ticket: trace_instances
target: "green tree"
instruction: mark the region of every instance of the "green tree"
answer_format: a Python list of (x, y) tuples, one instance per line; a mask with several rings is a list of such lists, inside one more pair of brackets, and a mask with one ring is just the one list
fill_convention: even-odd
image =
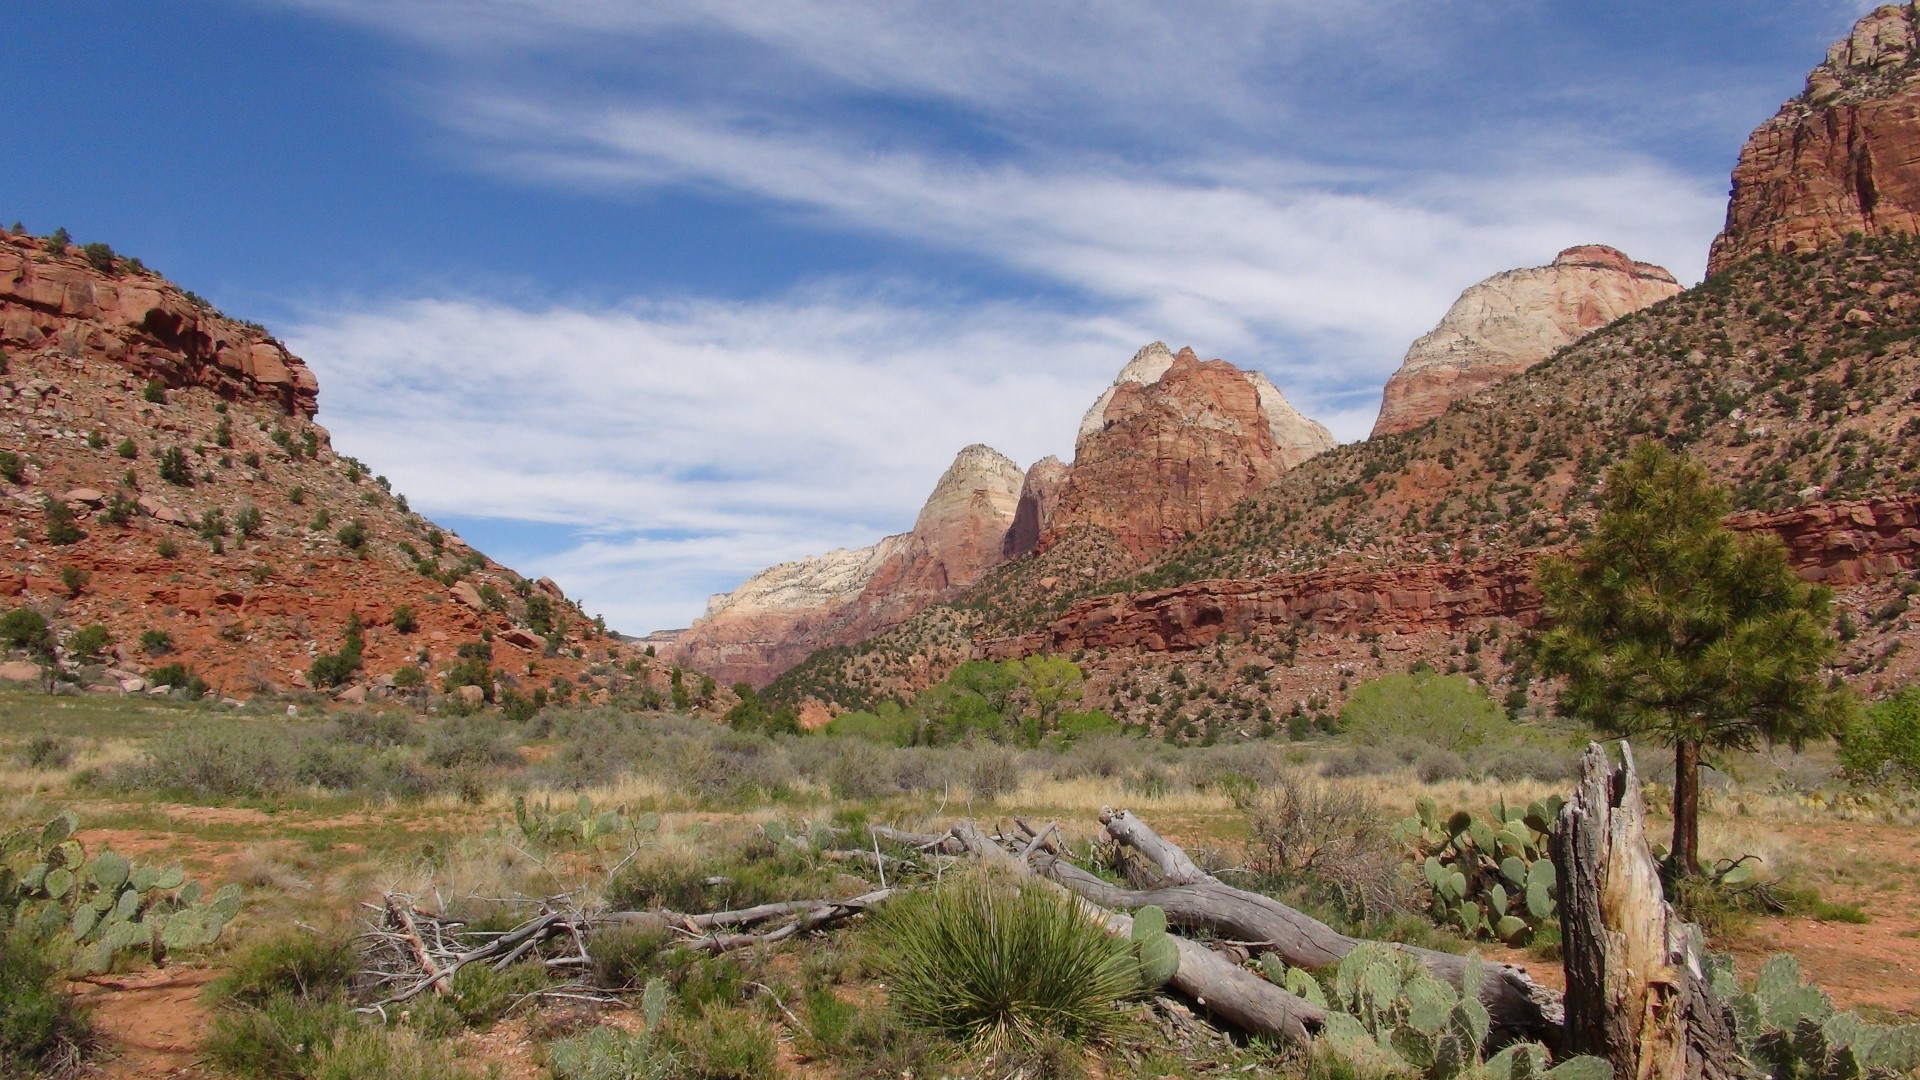
[(1337, 724), (1352, 741), (1365, 745), (1392, 747), (1414, 745), (1464, 753), (1512, 734), (1514, 728), (1499, 705), (1479, 686), (1463, 674), (1444, 675), (1428, 670), (1384, 675), (1356, 687), (1341, 710)]
[(1873, 705), (1842, 733), (1840, 760), (1843, 771), (1852, 779), (1866, 783), (1889, 781), (1920, 785), (1920, 686), (1910, 686), (1891, 697)]
[(1722, 523), (1730, 501), (1699, 465), (1647, 440), (1608, 474), (1598, 522), (1586, 543), (1570, 557), (1542, 559), (1537, 579), (1549, 628), (1537, 643), (1544, 669), (1565, 678), (1558, 709), (1614, 734), (1651, 736), (1676, 748), (1671, 865), (1679, 875), (1698, 872), (1699, 772), (1702, 750), (1749, 750), (1762, 742), (1795, 744), (1838, 731), (1852, 711), (1851, 695), (1821, 673), (1834, 655), (1828, 592), (1796, 577), (1777, 536), (1735, 534)]

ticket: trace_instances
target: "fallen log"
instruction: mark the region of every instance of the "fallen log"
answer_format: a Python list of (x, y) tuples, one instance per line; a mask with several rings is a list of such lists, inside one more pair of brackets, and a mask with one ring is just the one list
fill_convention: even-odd
[(1665, 899), (1658, 869), (1646, 842), (1644, 797), (1631, 749), (1622, 742), (1622, 765), (1615, 770), (1602, 747), (1592, 742), (1583, 755), (1578, 786), (1562, 810), (1550, 843), (1563, 929), (1563, 955), (1567, 981), (1565, 1052), (1598, 1056), (1612, 1063), (1615, 1077), (1632, 1080), (1732, 1080), (1750, 1075), (1742, 1064), (1727, 1010), (1715, 998), (1703, 962), (1699, 929), (1680, 920)]
[[(1223, 1022), (1250, 1034), (1266, 1036), (1297, 1045), (1306, 1045), (1325, 1023), (1326, 1011), (1224, 958), (1191, 939), (1173, 937), (1180, 961), (1168, 985)], [(1033, 867), (993, 843), (972, 821), (956, 822), (949, 833), (964, 850), (987, 864), (1060, 887), (1060, 883), (1034, 875)], [(1111, 935), (1132, 939), (1132, 917), (1108, 909), (1075, 895), (1084, 912), (1104, 925)], [(1040, 855), (1049, 865), (1076, 869), (1055, 855)], [(1027, 854), (1032, 855), (1035, 846), (1028, 845)]]
[[(1336, 963), (1364, 939), (1353, 938), (1271, 897), (1226, 885), (1199, 867), (1183, 849), (1158, 835), (1147, 824), (1125, 810), (1102, 809), (1100, 819), (1114, 842), (1141, 855), (1160, 873), (1166, 884), (1152, 889), (1125, 890), (1059, 860), (1042, 864), (1043, 872), (1096, 904), (1133, 909), (1153, 904), (1165, 910), (1170, 924), (1202, 929), (1237, 940), (1258, 942), (1293, 966), (1314, 970)], [(1558, 993), (1533, 981), (1522, 969), (1512, 964), (1485, 963), (1481, 997), (1496, 1025), (1510, 1032), (1556, 1045), (1564, 1018)], [(1397, 944), (1435, 975), (1456, 987), (1462, 986), (1468, 961), (1463, 956)]]

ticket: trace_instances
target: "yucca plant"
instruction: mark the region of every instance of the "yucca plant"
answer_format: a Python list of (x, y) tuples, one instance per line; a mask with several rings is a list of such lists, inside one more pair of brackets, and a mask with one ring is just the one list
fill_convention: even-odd
[(892, 901), (876, 916), (877, 960), (895, 1008), (908, 1024), (964, 1041), (986, 1053), (1030, 1047), (1053, 1035), (1077, 1042), (1095, 1041), (1113, 1032), (1122, 1019), (1122, 1002), (1143, 990), (1139, 963), (1129, 942), (1111, 936), (1071, 900), (1036, 884), (1011, 885), (982, 876), (966, 876)]

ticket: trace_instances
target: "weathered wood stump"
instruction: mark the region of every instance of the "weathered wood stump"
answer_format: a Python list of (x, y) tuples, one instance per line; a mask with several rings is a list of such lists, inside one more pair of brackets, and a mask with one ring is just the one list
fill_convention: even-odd
[(1601, 745), (1591, 743), (1583, 756), (1577, 789), (1562, 811), (1550, 844), (1555, 866), (1566, 978), (1564, 1054), (1591, 1054), (1611, 1062), (1616, 1080), (1726, 1080), (1746, 1077), (1726, 1009), (1715, 1000), (1703, 963), (1699, 929), (1680, 920), (1665, 899), (1659, 869), (1647, 845), (1643, 791), (1630, 748), (1621, 743), (1622, 765), (1614, 769)]

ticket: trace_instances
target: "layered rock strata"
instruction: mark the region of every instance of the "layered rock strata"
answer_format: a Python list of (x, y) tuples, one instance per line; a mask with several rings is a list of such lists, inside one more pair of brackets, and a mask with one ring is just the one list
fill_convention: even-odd
[(990, 448), (976, 444), (963, 449), (937, 483), (909, 532), (887, 537), (875, 545), (785, 563), (755, 575), (734, 592), (713, 597), (704, 616), (679, 636), (667, 653), (679, 663), (711, 674), (721, 681), (763, 685), (818, 648), (855, 642), (907, 619), (929, 605), (951, 598), (1000, 562), (1003, 541), (1014, 518), (1024, 477), (1016, 464)]
[(1061, 490), (1049, 533), (1085, 526), (1106, 528), (1141, 558), (1168, 547), (1207, 524), (1240, 499), (1273, 483), (1287, 470), (1336, 444), (1328, 430), (1296, 411), (1263, 375), (1243, 371), (1221, 360), (1200, 361), (1190, 348), (1173, 355), (1157, 342), (1136, 355), (1083, 421), (1074, 459)]
[(1465, 290), (1436, 327), (1411, 345), (1399, 370), (1388, 380), (1373, 437), (1408, 431), (1444, 412), (1448, 406), (1507, 379), (1613, 321), (1679, 293), (1682, 288), (1665, 268), (1633, 260), (1616, 249), (1601, 244), (1566, 248), (1547, 266), (1513, 270), (1495, 275)]
[(286, 413), (310, 417), (317, 411), (318, 382), (305, 364), (259, 327), (223, 317), (161, 277), (110, 257), (107, 270), (93, 266), (75, 247), (54, 253), (36, 238), (22, 236), (0, 241), (0, 337), (25, 348), (52, 348), (74, 358), (86, 355), (110, 358), (144, 379), (157, 379), (172, 388), (204, 387), (227, 399), (269, 400)]
[(1841, 241), (1851, 234), (1912, 234), (1920, 230), (1920, 6), (1911, 3), (1881, 7), (1860, 20), (1847, 38), (1835, 43), (1809, 76), (1805, 90), (1751, 136), (1735, 166), (1725, 228), (1713, 245), (1707, 270), (1716, 274), (1738, 260), (1764, 251), (1799, 252)]
[[(1343, 567), (1245, 580), (1202, 581), (1168, 589), (1095, 598), (1077, 603), (1043, 630), (984, 644), (984, 655), (997, 658), (1098, 649), (1151, 653), (1180, 652), (1206, 648), (1225, 637), (1282, 635), (1303, 622), (1335, 635), (1412, 634), (1430, 630), (1462, 632), (1501, 618), (1529, 626), (1537, 620), (1540, 598), (1533, 586), (1536, 551), (1464, 563), (1429, 563), (1374, 570)], [(1907, 572), (1920, 565), (1920, 495), (1811, 506), (1773, 514), (1739, 514), (1728, 520), (1737, 531), (1773, 533), (1781, 538), (1800, 577), (1839, 588)]]

